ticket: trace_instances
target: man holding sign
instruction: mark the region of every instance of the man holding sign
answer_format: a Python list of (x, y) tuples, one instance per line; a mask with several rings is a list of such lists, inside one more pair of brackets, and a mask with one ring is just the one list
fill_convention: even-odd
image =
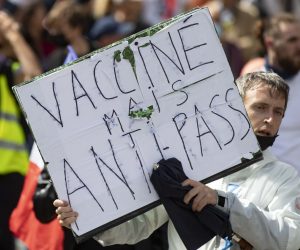
[[(182, 183), (183, 186), (188, 185), (193, 188), (184, 196), (184, 203), (191, 203), (194, 211), (200, 212), (206, 205), (211, 204), (229, 214), (230, 223), (235, 234), (231, 243), (226, 242), (217, 236), (199, 249), (281, 249), (295, 250), (300, 248), (300, 197), (300, 179), (295, 169), (287, 164), (279, 161), (266, 149), (273, 144), (286, 109), (289, 89), (284, 80), (274, 73), (263, 73), (259, 72), (248, 74), (238, 79), (237, 84), (254, 131), (263, 151), (263, 160), (235, 173), (213, 182), (207, 185), (188, 179)], [(163, 206), (159, 206), (150, 211), (120, 225), (96, 235), (94, 239), (104, 245), (134, 243), (146, 238), (156, 229), (169, 220), (168, 231), (169, 250), (181, 250), (186, 248), (178, 235)], [(61, 200), (57, 200), (53, 203), (57, 208), (58, 219), (61, 225), (69, 227), (71, 223), (75, 222), (78, 215), (67, 203)]]
[(14, 92), (25, 114), (29, 124), (58, 196), (61, 200), (65, 200), (81, 215), (72, 227), (78, 241), (118, 225), (159, 205), (159, 197), (150, 181), (153, 163), (176, 156), (182, 165), (185, 174), (189, 178), (207, 183), (246, 167), (262, 158), (262, 154), (234, 80), (230, 67), (207, 8), (194, 10), (157, 25), (123, 40), (82, 57), (72, 63), (44, 74), (33, 80), (14, 87)]

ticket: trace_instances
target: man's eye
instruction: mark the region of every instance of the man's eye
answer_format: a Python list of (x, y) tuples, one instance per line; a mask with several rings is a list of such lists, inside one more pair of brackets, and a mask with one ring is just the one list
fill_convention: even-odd
[(262, 110), (265, 109), (265, 106), (264, 106), (258, 105), (260, 106), (256, 106), (256, 107), (258, 110)]
[(275, 110), (275, 114), (281, 116), (283, 116), (283, 111), (278, 111), (280, 110), (276, 111)]

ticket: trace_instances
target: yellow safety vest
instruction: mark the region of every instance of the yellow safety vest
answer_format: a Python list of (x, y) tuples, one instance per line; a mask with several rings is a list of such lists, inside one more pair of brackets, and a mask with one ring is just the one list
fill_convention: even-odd
[(9, 88), (9, 87), (6, 75), (0, 73), (0, 175), (12, 173), (19, 173), (25, 175), (27, 171), (29, 162), (27, 149), (25, 143), (25, 137), (23, 129), (20, 123), (20, 112), (18, 108), (17, 104)]

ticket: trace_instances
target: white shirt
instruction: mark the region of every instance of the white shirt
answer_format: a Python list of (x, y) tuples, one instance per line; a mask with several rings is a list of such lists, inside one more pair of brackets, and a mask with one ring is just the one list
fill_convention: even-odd
[[(231, 224), (234, 232), (238, 234), (246, 240), (253, 246), (253, 250), (296, 250), (300, 248), (300, 179), (295, 169), (289, 165), (279, 161), (267, 150), (264, 153), (264, 160), (256, 163), (244, 169), (210, 184), (211, 187), (226, 191), (228, 184), (232, 182), (241, 184), (236, 190), (236, 194), (231, 193), (227, 193), (225, 208), (229, 211)], [(94, 237), (97, 240), (103, 245), (122, 244), (133, 244), (148, 237), (152, 232), (163, 224), (168, 221), (168, 217), (162, 205), (133, 219)], [(169, 222), (168, 229), (169, 250), (182, 250), (186, 249), (176, 231), (172, 223)], [(218, 242), (218, 237), (216, 237), (199, 249), (204, 250), (223, 249), (225, 241)], [(235, 243), (230, 249), (240, 249), (238, 245)]]

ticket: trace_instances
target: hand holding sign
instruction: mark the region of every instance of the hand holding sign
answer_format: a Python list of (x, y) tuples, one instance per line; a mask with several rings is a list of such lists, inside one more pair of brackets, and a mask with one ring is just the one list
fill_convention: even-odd
[(80, 215), (71, 227), (78, 237), (86, 237), (121, 223), (159, 204), (159, 199), (149, 179), (152, 171), (152, 164), (160, 160), (175, 157), (181, 161), (187, 176), (192, 179), (207, 182), (237, 170), (246, 166), (260, 157), (260, 150), (252, 130), (222, 47), (207, 9), (198, 9), (153, 27), (111, 46), (92, 53), (67, 66), (59, 68), (23, 85), (17, 86), (14, 90), (23, 108), (45, 162), (49, 162), (48, 169), (59, 198), (68, 202)]
[(58, 218), (60, 224), (65, 227), (70, 228), (70, 225), (75, 222), (78, 216), (78, 213), (72, 210), (72, 209), (69, 204), (65, 201), (64, 201), (57, 199), (53, 202), (53, 204), (56, 208), (57, 206), (56, 212), (58, 216), (57, 215), (57, 220)]

